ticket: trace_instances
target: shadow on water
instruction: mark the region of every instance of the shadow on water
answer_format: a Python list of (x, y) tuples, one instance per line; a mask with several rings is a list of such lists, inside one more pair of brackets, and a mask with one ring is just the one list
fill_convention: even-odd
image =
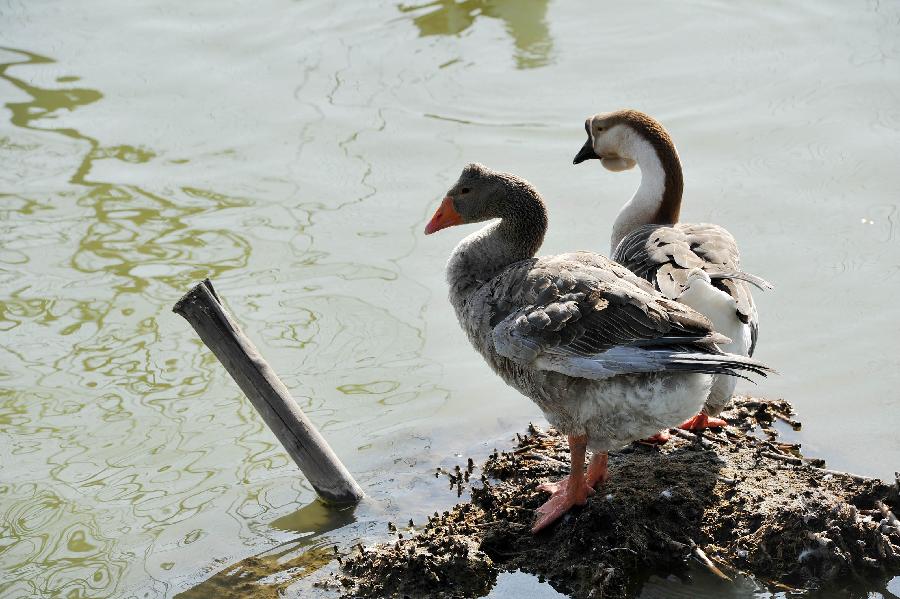
[(356, 521), (354, 513), (355, 506), (344, 508), (331, 508), (316, 500), (298, 510), (275, 520), (269, 525), (273, 528), (289, 532), (304, 534), (314, 533), (321, 534), (343, 527)]
[(553, 43), (546, 20), (548, 0), (464, 0), (460, 2), (453, 0), (438, 0), (421, 4), (400, 5), (399, 10), (404, 13), (413, 13), (412, 21), (419, 30), (420, 36), (457, 35), (469, 29), (479, 17), (484, 17), (502, 20), (508, 33), (514, 42), (516, 67), (520, 69), (529, 69), (545, 66), (552, 61)]
[(312, 545), (304, 540), (299, 542), (293, 541), (279, 546), (263, 554), (253, 556), (229, 565), (205, 581), (175, 596), (179, 599), (241, 599), (249, 597), (256, 599), (281, 599), (287, 587), (314, 573), (334, 560), (335, 556), (332, 546), (326, 545)]
[(316, 500), (297, 511), (277, 519), (270, 525), (276, 529), (299, 533), (301, 537), (259, 554), (228, 565), (212, 576), (188, 590), (176, 596), (180, 599), (203, 599), (211, 597), (236, 599), (251, 596), (264, 599), (281, 597), (288, 586), (312, 574), (337, 558), (334, 549), (322, 535), (355, 522), (354, 508), (332, 509)]

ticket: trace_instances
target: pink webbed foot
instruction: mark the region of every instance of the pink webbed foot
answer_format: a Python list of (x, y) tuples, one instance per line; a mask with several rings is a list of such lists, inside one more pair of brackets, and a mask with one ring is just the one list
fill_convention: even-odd
[(571, 477), (567, 477), (556, 483), (543, 483), (538, 488), (552, 493), (551, 498), (536, 510), (538, 516), (532, 528), (533, 533), (539, 532), (566, 514), (573, 506), (586, 504), (588, 495), (594, 494), (594, 490), (586, 484), (583, 477), (579, 483), (572, 484)]
[[(570, 477), (566, 477), (556, 482), (547, 482), (539, 484), (537, 488), (538, 490), (548, 492), (555, 496), (559, 494), (566, 494), (568, 491)], [(586, 489), (587, 487), (586, 496), (592, 495), (595, 491), (589, 485), (585, 483)]]
[(703, 430), (709, 428), (718, 428), (726, 426), (727, 422), (723, 419), (710, 417), (702, 412), (682, 423), (678, 428), (691, 431)]
[(587, 501), (587, 497), (594, 494), (594, 486), (608, 479), (608, 457), (606, 452), (598, 453), (593, 456), (588, 467), (587, 476), (583, 473), (584, 446), (579, 447), (574, 446), (570, 437), (570, 444), (573, 456), (573, 474), (555, 483), (542, 483), (537, 489), (552, 493), (552, 497), (536, 510), (538, 517), (532, 529), (532, 533), (537, 533), (556, 521), (576, 505), (584, 505)]
[(637, 441), (638, 443), (646, 445), (664, 445), (669, 441), (671, 436), (668, 430), (662, 430), (657, 434), (645, 439)]

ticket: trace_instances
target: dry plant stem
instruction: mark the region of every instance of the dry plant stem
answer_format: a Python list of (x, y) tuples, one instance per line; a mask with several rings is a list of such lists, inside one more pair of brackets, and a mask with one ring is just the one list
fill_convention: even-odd
[(693, 546), (692, 553), (698, 560), (702, 564), (714, 575), (719, 578), (726, 581), (730, 582), (733, 580), (726, 575), (713, 563), (699, 546)]

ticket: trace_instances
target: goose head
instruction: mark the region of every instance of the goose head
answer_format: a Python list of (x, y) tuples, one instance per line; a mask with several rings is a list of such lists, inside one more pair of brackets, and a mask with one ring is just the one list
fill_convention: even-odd
[(425, 234), (428, 235), (448, 227), (464, 224), (481, 222), (504, 216), (504, 207), (510, 181), (510, 177), (477, 163), (467, 164), (458, 179), (447, 192), (439, 207), (425, 228)]
[(533, 257), (541, 245), (548, 226), (546, 206), (537, 190), (525, 180), (511, 174), (491, 170), (483, 165), (472, 163), (465, 167), (457, 180), (449, 189), (424, 231), (426, 236), (448, 227), (485, 221), (495, 221), (470, 234), (459, 242), (447, 262), (447, 279), (450, 285), (450, 299), (458, 315), (462, 314), (466, 298), (483, 284), (513, 263)]
[(635, 147), (639, 133), (635, 126), (642, 121), (638, 116), (649, 117), (633, 110), (621, 110), (613, 112), (600, 113), (586, 119), (585, 128), (588, 138), (573, 160), (574, 165), (592, 159), (599, 159), (604, 167), (611, 171), (618, 172), (633, 168), (637, 163)]
[(611, 252), (615, 250), (621, 240), (637, 227), (647, 224), (672, 224), (678, 222), (684, 185), (683, 174), (679, 157), (671, 137), (660, 123), (648, 115), (633, 109), (626, 109), (617, 111), (597, 114), (586, 119), (585, 128), (588, 138), (573, 160), (575, 165), (590, 159), (599, 159), (605, 168), (612, 171), (622, 171), (638, 166), (641, 172), (641, 182), (633, 197), (622, 208), (614, 223), (611, 238)]
[(677, 152), (670, 136), (661, 123), (649, 115), (634, 109), (625, 109), (612, 112), (599, 113), (585, 120), (585, 130), (589, 138), (574, 159), (572, 163), (577, 164), (592, 158), (600, 159), (603, 165), (610, 170), (616, 171), (629, 169), (642, 162), (656, 158), (662, 161), (667, 169), (680, 169)]

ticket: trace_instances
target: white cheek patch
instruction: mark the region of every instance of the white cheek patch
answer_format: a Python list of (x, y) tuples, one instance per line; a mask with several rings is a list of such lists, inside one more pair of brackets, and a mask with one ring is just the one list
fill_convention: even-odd
[(602, 158), (601, 161), (602, 165), (608, 170), (615, 172), (625, 171), (635, 167), (636, 163), (635, 161), (627, 158), (616, 157), (614, 158)]

